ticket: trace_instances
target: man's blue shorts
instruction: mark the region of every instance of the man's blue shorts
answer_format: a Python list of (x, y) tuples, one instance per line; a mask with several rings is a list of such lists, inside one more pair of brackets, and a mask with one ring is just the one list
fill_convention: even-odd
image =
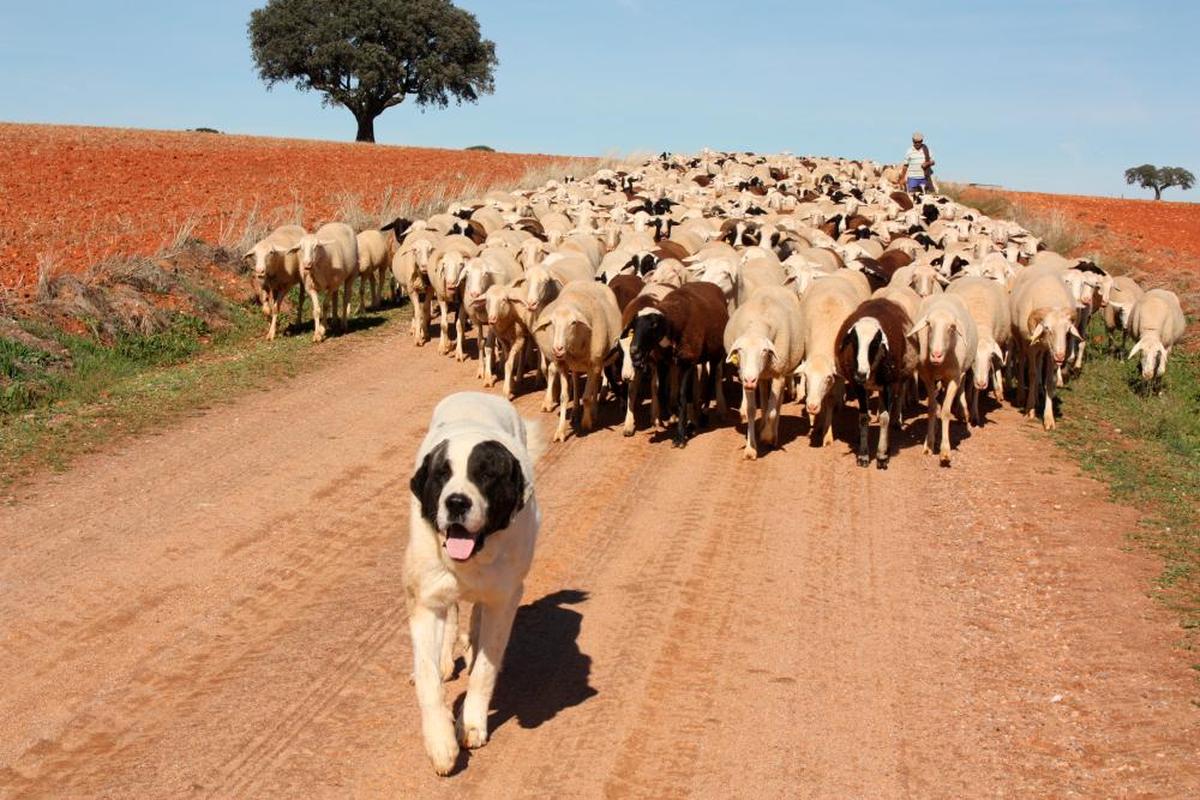
[(907, 177), (907, 190), (910, 192), (919, 188), (924, 189), (928, 189), (928, 180), (924, 177)]

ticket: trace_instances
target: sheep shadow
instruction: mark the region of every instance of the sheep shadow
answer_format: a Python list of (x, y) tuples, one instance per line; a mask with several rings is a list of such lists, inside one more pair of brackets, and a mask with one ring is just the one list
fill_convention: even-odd
[(513, 718), (522, 729), (533, 729), (552, 719), (561, 711), (581, 704), (598, 693), (589, 683), (592, 658), (579, 650), (578, 641), (583, 615), (570, 607), (588, 600), (588, 592), (566, 589), (545, 596), (518, 609), (510, 641), (505, 655), (503, 670), (494, 694), (488, 729), (494, 732)]

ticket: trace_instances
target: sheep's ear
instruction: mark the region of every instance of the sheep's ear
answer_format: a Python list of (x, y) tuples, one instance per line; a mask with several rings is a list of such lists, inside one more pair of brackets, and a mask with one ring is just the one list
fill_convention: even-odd
[(249, 260), (255, 257), (255, 251), (252, 249), (242, 255), (242, 260)]
[(726, 363), (736, 366), (738, 366), (740, 361), (739, 353), (737, 349), (732, 349), (728, 354), (726, 359)]
[(1044, 323), (1038, 322), (1032, 331), (1030, 337), (1030, 342), (1036, 341), (1040, 338), (1045, 330)]
[(1081, 341), (1085, 338), (1082, 335), (1074, 324), (1071, 324), (1069, 328), (1069, 332), (1077, 339)]
[(929, 326), (929, 322), (927, 317), (922, 317), (917, 320), (906, 334), (906, 338), (910, 338), (918, 334), (922, 330)]
[(486, 296), (480, 296), (473, 299), (471, 304), (472, 308), (476, 309), (481, 311), (486, 309)]
[(1141, 350), (1143, 346), (1143, 343), (1140, 339), (1132, 348), (1130, 352), (1127, 357), (1127, 360), (1135, 357)]
[(537, 332), (548, 328), (551, 326), (552, 320), (548, 317), (544, 317), (539, 320), (537, 324), (533, 327), (532, 332)]
[(299, 252), (300, 248), (300, 244), (296, 244), (285, 251), (284, 252), (288, 254)]
[(934, 278), (943, 286), (948, 286), (951, 280), (940, 273), (938, 273)]

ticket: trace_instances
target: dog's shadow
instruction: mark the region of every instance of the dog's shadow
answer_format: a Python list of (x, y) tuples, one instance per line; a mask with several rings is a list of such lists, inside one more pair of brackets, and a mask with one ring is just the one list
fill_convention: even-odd
[(521, 728), (537, 728), (563, 710), (581, 704), (598, 693), (589, 683), (592, 658), (580, 651), (577, 641), (581, 628), (582, 614), (568, 607), (587, 601), (587, 592), (577, 590), (561, 590), (518, 608), (503, 668), (493, 698), (489, 729), (492, 733), (514, 717)]

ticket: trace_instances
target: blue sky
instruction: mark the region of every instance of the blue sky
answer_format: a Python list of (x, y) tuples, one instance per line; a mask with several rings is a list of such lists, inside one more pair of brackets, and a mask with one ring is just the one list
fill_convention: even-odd
[[(381, 116), (375, 131), (380, 142), (453, 147), (484, 143), (504, 150), (571, 154), (727, 148), (899, 159), (914, 127), (925, 132), (942, 176), (1035, 190), (1146, 196), (1122, 181), (1123, 168), (1145, 162), (1184, 166), (1200, 174), (1200, 4), (1189, 2), (1021, 2), (825, 3), (748, 0), (739, 3), (671, 0), (458, 0), (478, 16), (485, 35), (497, 43), (496, 93), (477, 104), (423, 112), (406, 102)], [(204, 125), (238, 133), (340, 140), (353, 139), (355, 121), (345, 109), (322, 107), (319, 96), (281, 86), (268, 93), (253, 73), (245, 32), (249, 12), (264, 0), (217, 0), (183, 3), (154, 0), (42, 0), (36, 4), (0, 0), (0, 120), (179, 129)], [(1168, 195), (1170, 199), (1199, 199), (1200, 189)]]

